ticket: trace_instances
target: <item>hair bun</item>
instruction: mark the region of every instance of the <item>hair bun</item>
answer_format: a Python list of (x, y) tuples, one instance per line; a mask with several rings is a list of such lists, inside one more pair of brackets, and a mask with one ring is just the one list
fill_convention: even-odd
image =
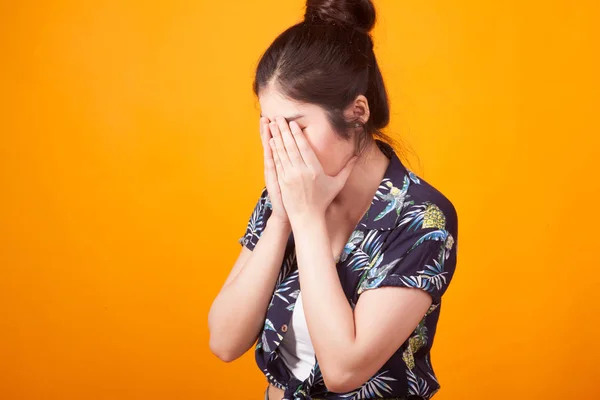
[(375, 26), (376, 15), (374, 6), (371, 0), (307, 0), (304, 18), (305, 22), (310, 23), (318, 23), (322, 22), (329, 23), (338, 23), (344, 25), (351, 26), (369, 32)]

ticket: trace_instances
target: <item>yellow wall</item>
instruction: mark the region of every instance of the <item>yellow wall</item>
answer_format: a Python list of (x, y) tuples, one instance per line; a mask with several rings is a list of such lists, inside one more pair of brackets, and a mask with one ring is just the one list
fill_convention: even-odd
[[(259, 398), (267, 382), (255, 365), (252, 351), (230, 365), (221, 362), (208, 351), (207, 312), (240, 249), (238, 242), (262, 186), (261, 148), (258, 131), (258, 105), (250, 90), (256, 59), (278, 33), (301, 18), (303, 1), (98, 1), (4, 1), (0, 8), (0, 190), (0, 399), (205, 399), (225, 391), (228, 398)], [(443, 386), (436, 399), (600, 399), (598, 289), (599, 168), (598, 75), (598, 6), (591, 1), (378, 1), (379, 23), (374, 33), (377, 53), (390, 92), (393, 114), (389, 131), (410, 146), (412, 168), (448, 195), (459, 210), (461, 243), (458, 269), (445, 300), (431, 360)]]

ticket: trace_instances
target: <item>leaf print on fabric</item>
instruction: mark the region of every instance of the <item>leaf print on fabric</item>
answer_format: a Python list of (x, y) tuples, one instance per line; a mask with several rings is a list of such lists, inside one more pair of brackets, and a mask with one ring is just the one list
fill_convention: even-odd
[(444, 263), (447, 258), (448, 254), (444, 243), (439, 251), (438, 259), (433, 259), (433, 265), (429, 264), (425, 265), (425, 269), (417, 271), (418, 275), (402, 276), (401, 278), (407, 286), (423, 289), (429, 292), (433, 292), (435, 287), (438, 292), (447, 283), (446, 276), (449, 272), (444, 271)]
[(410, 368), (406, 370), (409, 389), (409, 394), (414, 395), (421, 396), (427, 398), (431, 398), (428, 395), (429, 390), (429, 386), (426, 380), (421, 377), (416, 375)]
[(264, 187), (264, 199), (265, 197), (264, 205), (265, 209), (273, 210), (272, 209), (272, 205), (271, 200), (268, 193), (266, 189), (266, 187)]
[(295, 252), (291, 252), (291, 254), (284, 258), (283, 264), (278, 276), (275, 286), (275, 290), (268, 306), (267, 311), (273, 306), (275, 298), (281, 298), (285, 303), (290, 303), (287, 307), (288, 310), (292, 311), (295, 304), (295, 302), (291, 304), (289, 298), (297, 299), (299, 291), (297, 290), (289, 293), (287, 297), (284, 294), (290, 290), (294, 284), (294, 280), (298, 278), (298, 271), (295, 267), (295, 259), (296, 255)]
[(270, 215), (270, 213), (267, 214), (266, 210), (272, 210), (272, 206), (265, 186), (264, 187), (258, 200), (248, 221), (244, 235), (238, 239), (238, 243), (252, 250), (254, 249), (265, 227), (266, 221)]
[(264, 325), (261, 337), (261, 341), (260, 342), (263, 349), (267, 352), (271, 352), (271, 350), (267, 338), (266, 334), (267, 330), (271, 331), (276, 332), (276, 331), (272, 323), (269, 319), (266, 319)]
[(364, 233), (360, 230), (353, 231), (340, 256), (339, 261), (345, 261), (350, 253), (356, 249), (357, 245), (364, 241)]
[(410, 178), (414, 183), (418, 184), (422, 183), (421, 182), (417, 175), (413, 172), (407, 169), (408, 174)]
[[(418, 288), (427, 291), (432, 297), (433, 304), (438, 304), (451, 279), (455, 267), (455, 251), (448, 251), (447, 247), (449, 232), (435, 228), (425, 228), (414, 231), (409, 231), (405, 228), (396, 228), (386, 240), (385, 248), (381, 247), (382, 251), (369, 265), (360, 278), (357, 291), (357, 296), (369, 289), (374, 289), (381, 286), (398, 286)], [(445, 267), (446, 263), (451, 267), (448, 271)], [(452, 255), (454, 256), (452, 260), (448, 258)]]
[(443, 263), (439, 263), (437, 260), (433, 260), (436, 265), (435, 268), (429, 265), (426, 266), (429, 270), (421, 270), (417, 272), (421, 275), (411, 276), (404, 276), (400, 278), (409, 286), (421, 289), (428, 291), (432, 291), (433, 287), (439, 290), (446, 282), (446, 278), (444, 275), (448, 273), (443, 271)]
[(279, 286), (282, 280), (288, 277), (288, 275), (297, 267), (295, 266), (296, 260), (296, 255), (295, 251), (284, 257), (283, 261), (282, 266), (278, 275), (275, 286)]
[(262, 231), (263, 225), (263, 206), (259, 205), (254, 209), (249, 221), (249, 227), (250, 231), (253, 235), (258, 236), (259, 231)]
[(429, 232), (425, 234), (415, 242), (411, 248), (411, 250), (417, 247), (422, 243), (427, 240), (434, 240), (438, 241), (443, 242), (445, 248), (447, 247), (446, 242), (447, 244), (448, 237), (451, 236), (448, 231), (441, 229), (437, 229), (437, 230)]
[[(426, 397), (426, 399), (430, 399), (432, 397), (439, 391), (440, 387), (439, 381), (438, 380), (434, 374), (429, 371), (427, 371), (427, 375), (431, 380), (435, 386), (436, 387), (432, 390), (430, 385), (430, 391)], [(431, 365), (429, 361), (429, 357), (426, 358), (426, 363), (429, 369), (432, 371), (432, 369)]]
[(358, 248), (353, 253), (348, 261), (347, 266), (353, 271), (361, 271), (370, 267), (375, 258), (379, 256), (380, 251), (383, 245), (382, 237), (381, 233), (376, 230), (370, 230), (367, 234)]
[(396, 211), (397, 217), (401, 213), (407, 194), (408, 188), (410, 184), (408, 177), (409, 176), (405, 176), (402, 188), (396, 188), (390, 180), (385, 181), (379, 188), (385, 187), (389, 188), (389, 193), (384, 194), (379, 190), (375, 193), (380, 199), (388, 202), (388, 203), (384, 210), (374, 218), (374, 221), (378, 221), (393, 210)]
[(286, 308), (287, 310), (292, 311), (293, 311), (296, 304), (297, 299), (299, 295), (300, 291), (299, 289), (296, 290), (290, 293), (289, 297), (295, 299), (296, 299), (296, 301), (292, 303), (289, 304)]
[(388, 263), (381, 265), (383, 260), (382, 255), (376, 258), (374, 265), (371, 265), (365, 273), (361, 277), (358, 287), (357, 294), (361, 294), (365, 290), (377, 287), (383, 280), (387, 275), (401, 259), (396, 259)]
[(299, 293), (294, 292), (288, 293), (288, 296), (286, 296), (286, 292), (290, 291), (292, 282), (298, 278), (298, 271), (297, 269), (289, 275), (276, 289), (274, 293), (274, 296), (278, 297), (287, 303), (290, 303), (290, 299), (296, 299)]
[(340, 395), (342, 399), (358, 400), (389, 397), (384, 395), (392, 393), (392, 389), (386, 381), (396, 381), (398, 380), (390, 376), (388, 370), (385, 370), (372, 377), (359, 388), (353, 391)]

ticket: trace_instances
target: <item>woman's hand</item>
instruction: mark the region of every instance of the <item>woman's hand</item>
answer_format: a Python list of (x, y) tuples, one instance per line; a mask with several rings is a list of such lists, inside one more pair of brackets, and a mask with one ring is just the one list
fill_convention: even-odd
[(350, 158), (342, 170), (335, 176), (330, 176), (325, 174), (317, 157), (303, 133), (295, 121), (289, 123), (282, 117), (276, 117), (275, 122), (271, 122), (269, 126), (272, 137), (269, 141), (274, 162), (282, 200), (288, 216), (292, 224), (296, 220), (312, 216), (324, 217), (327, 208), (343, 187), (357, 160), (357, 155)]
[(269, 141), (272, 136), (268, 126), (269, 120), (265, 117), (260, 117), (260, 128), (261, 140), (264, 151), (264, 174), (266, 187), (272, 206), (273, 211), (269, 219), (275, 219), (283, 223), (290, 223), (282, 201), (276, 170)]

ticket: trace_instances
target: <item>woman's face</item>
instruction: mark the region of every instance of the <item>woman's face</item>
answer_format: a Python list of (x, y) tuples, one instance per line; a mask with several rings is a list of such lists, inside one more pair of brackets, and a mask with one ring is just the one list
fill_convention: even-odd
[(299, 103), (284, 97), (270, 85), (259, 93), (259, 100), (262, 116), (268, 118), (270, 122), (274, 122), (276, 117), (280, 116), (285, 118), (288, 123), (293, 120), (299, 125), (321, 164), (325, 173), (329, 175), (336, 175), (354, 154), (354, 145), (352, 140), (346, 140), (337, 135), (329, 123), (324, 110), (319, 106), (307, 103)]

